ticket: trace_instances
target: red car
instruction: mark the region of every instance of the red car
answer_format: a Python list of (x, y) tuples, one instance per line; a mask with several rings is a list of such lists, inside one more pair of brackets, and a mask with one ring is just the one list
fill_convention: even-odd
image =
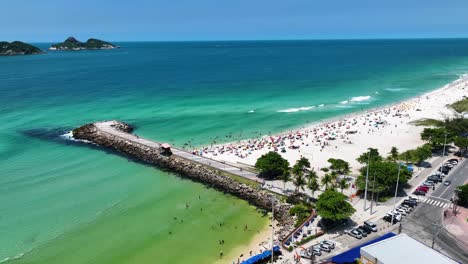
[(430, 187), (424, 186), (420, 186), (415, 190), (423, 191), (424, 192), (428, 192), (429, 188)]

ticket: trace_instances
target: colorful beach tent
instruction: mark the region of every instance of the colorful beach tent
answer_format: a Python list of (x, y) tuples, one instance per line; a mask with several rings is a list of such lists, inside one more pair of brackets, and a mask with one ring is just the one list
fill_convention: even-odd
[[(260, 254), (254, 256), (242, 262), (241, 264), (255, 264), (259, 262), (260, 261), (267, 259), (271, 257), (271, 250), (267, 250)], [(275, 246), (274, 245), (273, 250), (275, 254), (280, 252), (280, 248), (279, 246)]]
[(331, 260), (333, 263), (340, 264), (355, 263), (356, 259), (360, 258), (360, 248), (389, 238), (395, 236), (395, 234), (391, 232), (382, 236), (370, 241), (353, 248), (338, 255), (334, 256)]

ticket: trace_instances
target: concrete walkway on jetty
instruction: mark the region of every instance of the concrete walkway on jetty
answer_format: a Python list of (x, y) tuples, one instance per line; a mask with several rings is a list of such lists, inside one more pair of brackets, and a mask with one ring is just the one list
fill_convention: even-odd
[[(202, 164), (209, 167), (232, 174), (251, 180), (261, 183), (264, 181), (262, 179), (258, 178), (256, 174), (249, 171), (246, 171), (238, 167), (204, 157), (193, 154), (173, 147), (171, 147), (172, 154), (187, 160)], [(136, 135), (119, 131), (112, 126), (113, 122), (111, 120), (106, 122), (98, 122), (94, 124), (100, 132), (107, 133), (138, 144), (151, 148), (160, 149), (161, 147), (161, 143), (142, 138)]]

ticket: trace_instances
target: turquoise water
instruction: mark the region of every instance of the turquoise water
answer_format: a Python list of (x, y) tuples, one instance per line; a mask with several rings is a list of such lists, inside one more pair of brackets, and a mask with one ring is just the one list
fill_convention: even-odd
[[(105, 51), (51, 52), (44, 55), (0, 58), (0, 261), (23, 263), (211, 263), (221, 249), (226, 251), (247, 242), (257, 231), (266, 225), (267, 219), (244, 202), (167, 173), (94, 148), (79, 146), (65, 140), (59, 136), (74, 127), (97, 120), (116, 119), (127, 121), (137, 126), (137, 133), (146, 137), (179, 145), (203, 145), (281, 131), (331, 117), (399, 101), (442, 86), (468, 71), (468, 40), (378, 40), (372, 41), (287, 41), (251, 42), (119, 43), (122, 49)], [(251, 230), (242, 233), (235, 228), (247, 224)], [(223, 247), (216, 243), (220, 238), (227, 242)], [(221, 228), (216, 224), (223, 221), (227, 224)], [(44, 49), (48, 44), (37, 44)]]

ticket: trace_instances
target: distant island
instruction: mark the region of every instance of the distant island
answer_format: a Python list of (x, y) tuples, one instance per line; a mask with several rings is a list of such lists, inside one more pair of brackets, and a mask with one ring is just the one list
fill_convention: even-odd
[(52, 45), (49, 49), (50, 50), (64, 50), (68, 51), (87, 50), (108, 49), (112, 49), (119, 48), (119, 47), (111, 43), (104, 41), (92, 38), (88, 39), (85, 43), (79, 41), (73, 37), (68, 37), (64, 42)]
[(40, 49), (32, 45), (18, 41), (11, 42), (11, 43), (3, 41), (1, 42), (0, 43), (0, 56), (6, 56), (23, 55), (27, 55), (40, 54), (44, 52)]

